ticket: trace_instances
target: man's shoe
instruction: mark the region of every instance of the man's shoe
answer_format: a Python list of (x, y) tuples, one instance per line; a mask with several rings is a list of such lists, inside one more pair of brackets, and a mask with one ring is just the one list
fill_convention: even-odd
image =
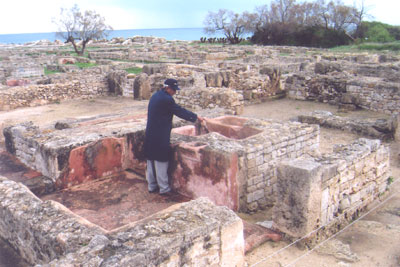
[(159, 189), (157, 187), (156, 189), (150, 190), (147, 191), (152, 194), (157, 193), (159, 193)]
[(176, 195), (175, 193), (171, 191), (166, 191), (168, 192), (160, 193), (161, 196), (168, 197), (172, 197)]

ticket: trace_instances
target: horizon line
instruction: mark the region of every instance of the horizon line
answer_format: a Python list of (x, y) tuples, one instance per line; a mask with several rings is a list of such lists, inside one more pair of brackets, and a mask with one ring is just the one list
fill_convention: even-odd
[[(123, 29), (119, 29), (107, 30), (110, 31), (117, 31), (134, 30), (159, 30), (178, 29), (195, 29), (204, 28), (202, 27), (169, 27), (167, 28), (141, 28)], [(16, 33), (0, 33), (0, 35), (10, 35), (29, 34), (43, 34), (56, 33), (59, 31), (51, 31), (47, 32), (34, 32)]]

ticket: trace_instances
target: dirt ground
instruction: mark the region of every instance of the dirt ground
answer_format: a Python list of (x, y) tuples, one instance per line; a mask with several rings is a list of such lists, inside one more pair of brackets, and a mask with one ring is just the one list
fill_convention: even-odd
[[(267, 242), (246, 255), (247, 266), (361, 266), (365, 267), (374, 266), (400, 266), (400, 184), (399, 180), (400, 176), (400, 142), (399, 133), (397, 133), (396, 140), (387, 144), (391, 149), (391, 168), (394, 181), (390, 191), (380, 200), (373, 204), (378, 207), (337, 235), (311, 251), (298, 248), (294, 245), (284, 249), (290, 244), (284, 241), (276, 242)], [(38, 126), (66, 118), (79, 118), (101, 114), (106, 114), (129, 110), (135, 114), (146, 113), (147, 101), (135, 101), (126, 98), (104, 97), (91, 100), (72, 100), (50, 105), (20, 109), (9, 111), (0, 111), (0, 130), (6, 126), (25, 121), (32, 121)], [(326, 110), (340, 116), (349, 116), (363, 118), (375, 118), (386, 117), (386, 115), (366, 111), (344, 112), (338, 112), (338, 108), (326, 104), (282, 99), (245, 107), (243, 116), (262, 118), (268, 118), (280, 120), (288, 120), (300, 114), (305, 114), (315, 110)], [(334, 144), (342, 144), (349, 143), (361, 136), (332, 129), (321, 129), (320, 142), (321, 153), (331, 152)], [(271, 215), (266, 212), (243, 217), (250, 221), (260, 221), (269, 219)], [(4, 141), (1, 134), (0, 144)], [(9, 266), (1, 263), (0, 256), (0, 266)]]

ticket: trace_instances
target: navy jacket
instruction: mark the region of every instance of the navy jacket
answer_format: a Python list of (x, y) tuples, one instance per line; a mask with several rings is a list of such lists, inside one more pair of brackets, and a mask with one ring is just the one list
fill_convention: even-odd
[(155, 160), (164, 162), (169, 160), (170, 152), (170, 137), (172, 126), (173, 114), (183, 119), (193, 122), (197, 121), (197, 115), (194, 113), (183, 108), (175, 103), (174, 99), (165, 90), (160, 90), (152, 95), (149, 102), (148, 109), (148, 113), (146, 130), (144, 147), (145, 151), (145, 155), (148, 160)]

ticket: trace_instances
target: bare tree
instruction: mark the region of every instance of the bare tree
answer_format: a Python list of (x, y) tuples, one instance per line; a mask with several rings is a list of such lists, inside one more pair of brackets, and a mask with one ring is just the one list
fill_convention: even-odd
[(204, 29), (205, 33), (210, 34), (215, 34), (216, 32), (220, 32), (224, 34), (228, 41), (233, 44), (236, 44), (240, 42), (241, 38), (245, 33), (251, 32), (254, 30), (255, 24), (252, 22), (255, 18), (255, 14), (246, 12), (242, 14), (235, 13), (226, 9), (221, 9), (217, 12), (209, 11), (204, 21), (205, 28)]
[(96, 40), (104, 38), (108, 35), (108, 31), (112, 30), (111, 26), (105, 25), (105, 19), (94, 11), (85, 11), (82, 13), (76, 3), (71, 9), (67, 9), (61, 8), (60, 16), (59, 20), (53, 19), (53, 23), (57, 24), (59, 29), (56, 35), (64, 39), (67, 43), (71, 42), (74, 48), (75, 52), (79, 55), (83, 55), (87, 44), (91, 40)]
[(295, 4), (296, 6), (296, 0), (275, 0), (275, 2), (271, 2), (270, 9), (270, 15), (273, 22), (288, 23), (289, 23), (293, 22), (296, 11)]
[(354, 25), (356, 25), (356, 19), (354, 15), (358, 12), (357, 11), (354, 7), (344, 5), (342, 1), (338, 0), (334, 0), (336, 1), (332, 1), (328, 4), (328, 8), (330, 12), (331, 18), (331, 28), (335, 30), (341, 31), (342, 30), (347, 30), (349, 26)]

